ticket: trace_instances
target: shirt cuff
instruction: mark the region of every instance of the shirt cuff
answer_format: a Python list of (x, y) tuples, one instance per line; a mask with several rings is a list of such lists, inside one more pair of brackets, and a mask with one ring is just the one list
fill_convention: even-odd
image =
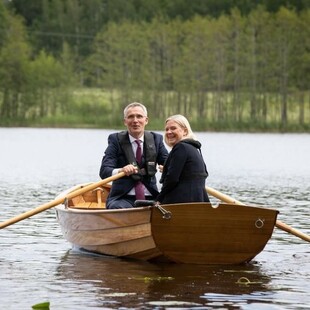
[(112, 176), (116, 175), (117, 174), (121, 172), (119, 170), (122, 168), (116, 168), (112, 170)]

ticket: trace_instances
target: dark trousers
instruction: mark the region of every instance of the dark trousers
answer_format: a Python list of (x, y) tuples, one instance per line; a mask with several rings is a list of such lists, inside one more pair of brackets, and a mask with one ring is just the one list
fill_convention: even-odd
[[(126, 195), (119, 199), (112, 201), (108, 202), (107, 207), (107, 209), (119, 209), (128, 208), (132, 208), (134, 207), (134, 203), (136, 199), (137, 198), (133, 195)], [(155, 199), (151, 196), (147, 196), (146, 195), (145, 200), (152, 200)]]

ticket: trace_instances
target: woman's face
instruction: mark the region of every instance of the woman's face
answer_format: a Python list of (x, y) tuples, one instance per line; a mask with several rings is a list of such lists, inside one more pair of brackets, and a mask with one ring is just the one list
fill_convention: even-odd
[(165, 131), (165, 135), (167, 144), (172, 147), (177, 143), (185, 136), (187, 135), (187, 129), (179, 125), (179, 124), (172, 120), (170, 120), (166, 122)]

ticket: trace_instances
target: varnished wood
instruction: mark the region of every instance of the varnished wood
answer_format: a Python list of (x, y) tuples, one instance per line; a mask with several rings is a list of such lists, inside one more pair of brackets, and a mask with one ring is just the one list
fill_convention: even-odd
[(67, 208), (63, 206), (56, 207), (57, 217), (61, 227), (65, 239), (76, 246), (90, 251), (102, 254), (123, 257), (128, 257), (137, 258), (145, 260), (154, 258), (162, 254), (156, 248), (151, 232), (150, 220), (151, 212), (150, 208), (140, 208), (109, 210), (105, 209), (87, 210), (78, 209), (77, 206)]
[(262, 251), (272, 234), (278, 211), (262, 208), (229, 204), (220, 204), (217, 208), (213, 208), (210, 204), (202, 203), (193, 203), (189, 204), (161, 205), (164, 209), (171, 212), (171, 219), (164, 219), (161, 212), (157, 209), (153, 207), (151, 220), (152, 234), (157, 248), (167, 257), (171, 260), (180, 263), (205, 264), (237, 264), (249, 261)]
[[(272, 234), (278, 211), (250, 206), (231, 204), (221, 204), (215, 207), (208, 203), (198, 203), (166, 205), (161, 206), (172, 214), (170, 219), (163, 219), (163, 213), (156, 207), (143, 207), (139, 208), (110, 210), (102, 208), (99, 204), (104, 204), (110, 188), (104, 185), (100, 189), (84, 192), (81, 196), (67, 201), (67, 205), (56, 207), (57, 217), (65, 238), (71, 243), (86, 250), (102, 254), (146, 260), (167, 261), (179, 263), (202, 264), (237, 264), (249, 261), (262, 251)], [(98, 192), (102, 193), (98, 199)], [(91, 209), (92, 204), (95, 208)]]
[[(60, 206), (56, 207), (57, 217), (61, 227), (64, 237), (72, 244), (85, 250), (102, 254), (123, 257), (137, 258), (143, 260), (153, 259), (161, 255), (156, 247), (151, 234), (150, 218), (151, 214), (150, 208), (139, 208), (125, 209), (107, 210), (101, 206), (104, 206), (111, 187), (110, 185), (104, 185), (94, 190), (83, 193), (80, 197), (76, 197), (68, 201), (66, 206)], [(98, 193), (100, 193), (100, 197), (98, 199)]]
[[(310, 242), (310, 236), (278, 220), (277, 220), (275, 224), (277, 228), (294, 235), (299, 238), (303, 239), (305, 241)], [(244, 205), (243, 203), (237, 200), (210, 187), (206, 187), (207, 192), (214, 197), (219, 199), (224, 202), (229, 203), (237, 204), (240, 205)]]

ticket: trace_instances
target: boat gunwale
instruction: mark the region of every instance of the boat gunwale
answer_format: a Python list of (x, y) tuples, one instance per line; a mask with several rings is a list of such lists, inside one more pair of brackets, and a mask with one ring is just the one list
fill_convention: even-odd
[(117, 209), (108, 209), (104, 208), (98, 209), (100, 208), (94, 209), (86, 209), (70, 207), (66, 207), (65, 205), (60, 205), (55, 207), (56, 210), (63, 212), (72, 213), (76, 213), (76, 214), (80, 213), (99, 214), (105, 213), (103, 214), (109, 213), (113, 214), (118, 213), (122, 213), (147, 211), (151, 210), (152, 206), (140, 207), (133, 208)]

